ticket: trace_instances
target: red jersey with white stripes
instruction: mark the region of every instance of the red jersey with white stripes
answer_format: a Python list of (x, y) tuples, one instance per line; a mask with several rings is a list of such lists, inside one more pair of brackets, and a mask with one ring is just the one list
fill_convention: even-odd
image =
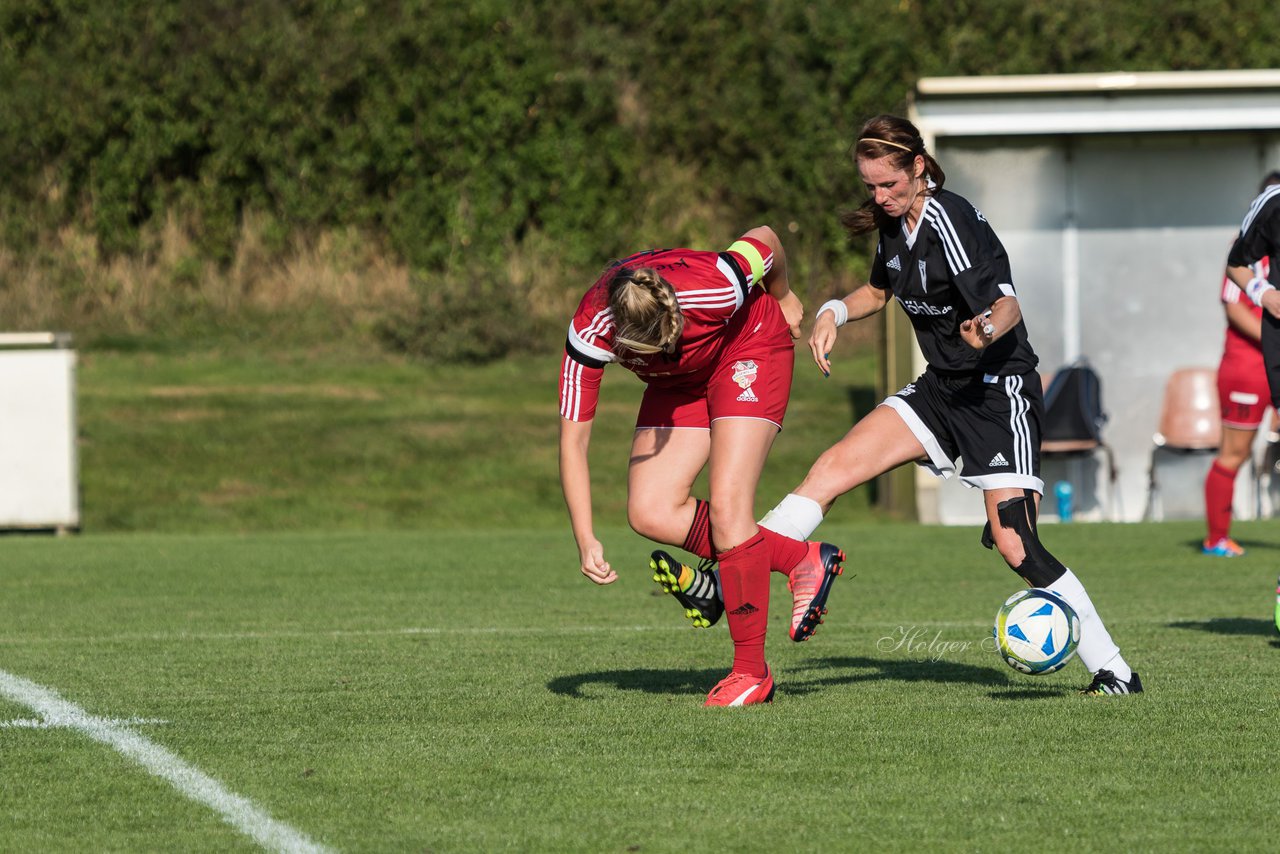
[[(570, 421), (589, 421), (594, 416), (604, 364), (617, 361), (650, 385), (671, 388), (704, 386), (710, 378), (726, 343), (725, 330), (731, 319), (744, 305), (751, 287), (764, 278), (772, 267), (773, 254), (766, 244), (751, 238), (743, 238), (758, 250), (764, 267), (753, 271), (751, 261), (738, 251), (711, 252), (686, 249), (654, 250), (638, 253), (610, 266), (583, 297), (569, 327), (560, 381), (560, 414)], [(674, 290), (684, 323), (675, 353), (642, 354), (613, 343), (614, 325), (608, 302), (608, 284), (620, 267), (652, 267)]]
[[(1229, 362), (1243, 370), (1256, 370), (1260, 376), (1265, 372), (1260, 342), (1254, 340), (1244, 335), (1228, 322), (1222, 362)], [(1229, 277), (1224, 277), (1221, 296), (1222, 304), (1242, 302), (1249, 307), (1255, 317), (1261, 318), (1264, 310), (1251, 302)], [(1269, 275), (1269, 259), (1265, 257), (1251, 265), (1254, 275), (1266, 279)]]

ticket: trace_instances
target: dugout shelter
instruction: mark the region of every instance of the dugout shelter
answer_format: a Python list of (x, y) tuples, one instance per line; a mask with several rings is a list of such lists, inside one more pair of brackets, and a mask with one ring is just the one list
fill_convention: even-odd
[[(1100, 377), (1108, 416), (1104, 437), (1116, 456), (1116, 495), (1108, 496), (1106, 461), (1095, 457), (1045, 463), (1044, 519), (1054, 518), (1053, 484), (1060, 479), (1072, 481), (1076, 520), (1140, 520), (1146, 505), (1152, 445), (1166, 380), (1178, 368), (1218, 366), (1226, 322), (1218, 300), (1227, 252), (1263, 174), (1280, 166), (1280, 70), (1250, 70), (936, 78), (918, 80), (908, 112), (947, 174), (947, 187), (970, 199), (991, 222), (1009, 254), (1029, 333), (1045, 375), (1084, 356)], [(923, 523), (982, 524), (981, 493), (920, 471), (911, 473), (914, 490), (890, 489), (897, 496), (914, 492), (915, 513)], [(925, 367), (900, 310), (888, 314), (886, 382), (892, 393)], [(1237, 481), (1236, 515), (1249, 517), (1255, 507), (1252, 479), (1245, 470)]]

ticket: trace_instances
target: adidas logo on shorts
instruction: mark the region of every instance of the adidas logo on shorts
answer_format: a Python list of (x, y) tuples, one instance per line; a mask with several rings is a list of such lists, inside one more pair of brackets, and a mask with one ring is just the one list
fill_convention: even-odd
[(1009, 464), (1007, 460), (1000, 451), (990, 460), (989, 467), (999, 467), (1008, 466)]
[(759, 402), (751, 387), (748, 387), (735, 399), (740, 402)]

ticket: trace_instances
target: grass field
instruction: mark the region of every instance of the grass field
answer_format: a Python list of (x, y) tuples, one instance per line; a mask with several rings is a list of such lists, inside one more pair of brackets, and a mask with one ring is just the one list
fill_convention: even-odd
[[(229, 350), (83, 353), (78, 374), (84, 531), (217, 532), (565, 526), (565, 512), (557, 478), (557, 386), (561, 353), (554, 352), (480, 366), (434, 366), (384, 355), (327, 350), (262, 351), (249, 346)], [(799, 481), (813, 459), (849, 428), (859, 407), (873, 406), (873, 350), (843, 345), (833, 378), (825, 381), (811, 363), (798, 365), (786, 426), (776, 443), (760, 487), (762, 513)], [(592, 472), (600, 518), (623, 520), (626, 462), (642, 385), (628, 371), (607, 370), (592, 440)], [(836, 516), (847, 521), (867, 514), (868, 492), (861, 490), (841, 501)]]
[[(827, 525), (822, 532), (852, 554), (823, 629), (806, 645), (786, 640), (787, 593), (775, 578), (768, 654), (779, 683), (773, 706), (733, 710), (702, 709), (705, 692), (726, 671), (731, 649), (725, 627), (694, 631), (642, 571), (648, 546), (628, 531), (601, 532), (622, 579), (600, 590), (577, 575), (572, 541), (563, 530), (84, 536), (70, 539), (4, 538), (0, 587), (0, 850), (255, 850), (250, 834), (112, 747), (129, 734), (211, 779), (296, 835), (280, 849), (315, 845), (349, 851), (572, 851), (1271, 850), (1280, 806), (1273, 772), (1280, 657), (1271, 611), (1280, 536), (1265, 522), (1238, 525), (1248, 556), (1219, 562), (1195, 553), (1199, 524), (1052, 526), (1044, 538), (1081, 576), (1148, 688), (1143, 696), (1097, 699), (1073, 693), (1088, 679), (1078, 663), (1047, 677), (1022, 677), (1003, 665), (985, 642), (996, 607), (1018, 584), (970, 530), (894, 525)], [(30, 697), (46, 689), (84, 713), (41, 717)]]

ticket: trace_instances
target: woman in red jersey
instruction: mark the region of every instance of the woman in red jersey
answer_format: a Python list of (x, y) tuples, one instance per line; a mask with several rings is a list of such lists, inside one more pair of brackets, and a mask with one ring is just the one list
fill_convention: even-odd
[[(560, 380), (560, 477), (584, 576), (597, 584), (611, 584), (617, 577), (594, 533), (587, 449), (604, 365), (617, 361), (647, 384), (636, 422), (628, 479), (628, 522), (636, 532), (659, 543), (678, 545), (703, 559), (720, 561), (718, 592), (709, 573), (695, 573), (663, 551), (655, 551), (651, 564), (657, 580), (682, 603), (695, 625), (708, 626), (726, 612), (735, 652), (731, 673), (710, 692), (706, 705), (742, 705), (770, 701), (775, 684), (764, 658), (770, 569), (786, 573), (794, 597), (793, 640), (806, 640), (820, 621), (832, 579), (840, 573), (843, 554), (833, 545), (792, 540), (756, 527), (753, 500), (764, 462), (781, 425), (788, 404), (802, 305), (790, 290), (783, 247), (771, 228), (752, 228), (723, 252), (680, 249), (643, 251), (611, 265), (585, 294), (570, 324)], [(691, 496), (694, 480), (709, 463), (709, 501)]]
[[(1227, 322), (1224, 349), (1217, 377), (1222, 423), (1222, 433), (1219, 452), (1206, 477), (1205, 492), (1207, 535), (1202, 546), (1203, 554), (1218, 557), (1233, 557), (1243, 555), (1245, 550), (1229, 536), (1235, 480), (1239, 469), (1250, 456), (1254, 439), (1268, 408), (1269, 394), (1267, 376), (1261, 346), (1262, 308), (1243, 298), (1243, 291), (1228, 277), (1224, 277), (1221, 298)], [(1252, 265), (1253, 278), (1267, 280), (1269, 275), (1269, 259), (1265, 256)], [(1280, 172), (1271, 172), (1260, 184), (1259, 193), (1280, 182)]]

